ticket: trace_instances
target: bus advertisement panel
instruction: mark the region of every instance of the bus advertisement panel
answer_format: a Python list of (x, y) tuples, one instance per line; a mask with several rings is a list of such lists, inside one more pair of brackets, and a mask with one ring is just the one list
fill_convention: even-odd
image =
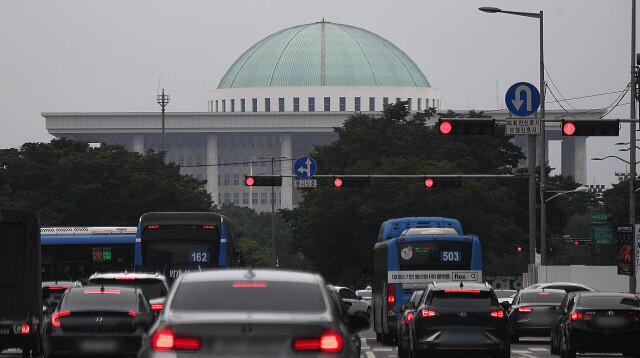
[(374, 248), (374, 275), (372, 304), (373, 308), (373, 326), (377, 339), (387, 344), (391, 344), (397, 333), (397, 320), (401, 318), (400, 314), (393, 312), (393, 307), (406, 304), (414, 291), (426, 288), (430, 282), (461, 282), (465, 281), (482, 282), (482, 266), (481, 245), (478, 237), (471, 235), (456, 235), (455, 231), (448, 232), (454, 235), (444, 234), (441, 228), (422, 229), (423, 235), (409, 236), (401, 236), (377, 243)]
[(224, 217), (218, 214), (207, 212), (154, 212), (143, 214), (140, 218), (136, 243), (136, 250), (135, 263), (138, 271), (153, 271), (160, 272), (172, 281), (182, 273), (195, 269), (199, 270), (208, 268), (225, 267), (233, 266), (235, 255), (235, 249), (230, 231), (229, 221)]

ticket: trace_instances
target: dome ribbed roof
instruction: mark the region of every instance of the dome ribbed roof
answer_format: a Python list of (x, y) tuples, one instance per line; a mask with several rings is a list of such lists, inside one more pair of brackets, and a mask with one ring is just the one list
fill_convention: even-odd
[(429, 82), (414, 62), (402, 51), (390, 42), (375, 34), (360, 28), (323, 21), (284, 29), (261, 40), (240, 56), (229, 69), (220, 82), (218, 88), (271, 87), (296, 86), (389, 86), (430, 87)]

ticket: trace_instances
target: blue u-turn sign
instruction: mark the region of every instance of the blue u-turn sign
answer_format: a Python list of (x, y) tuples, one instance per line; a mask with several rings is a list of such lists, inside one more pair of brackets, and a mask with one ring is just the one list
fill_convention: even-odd
[(526, 82), (518, 82), (510, 87), (506, 93), (505, 102), (507, 107), (514, 115), (522, 117), (528, 116), (534, 113), (540, 105), (541, 97), (540, 99), (540, 94), (537, 88), (531, 84)]

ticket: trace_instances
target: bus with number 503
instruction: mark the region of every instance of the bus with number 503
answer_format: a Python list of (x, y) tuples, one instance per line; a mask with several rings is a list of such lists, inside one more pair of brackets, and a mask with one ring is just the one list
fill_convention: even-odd
[(402, 316), (398, 307), (406, 304), (414, 291), (424, 289), (431, 282), (462, 282), (467, 281), (482, 282), (482, 259), (480, 239), (476, 236), (464, 234), (460, 222), (456, 219), (437, 217), (407, 217), (387, 220), (381, 226), (374, 250), (372, 299), (373, 329), (376, 333), (376, 339), (384, 344), (391, 344), (397, 338), (397, 325)]
[(135, 246), (135, 263), (136, 271), (142, 271), (159, 272), (166, 276), (171, 282), (183, 272), (212, 268), (236, 266), (241, 263), (241, 254), (236, 252), (229, 220), (222, 215), (209, 212), (150, 212), (142, 215), (139, 221)]

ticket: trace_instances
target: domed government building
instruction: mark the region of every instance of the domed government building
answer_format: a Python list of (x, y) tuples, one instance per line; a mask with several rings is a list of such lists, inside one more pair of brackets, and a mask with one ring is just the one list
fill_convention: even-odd
[[(208, 112), (166, 112), (164, 141), (167, 161), (179, 164), (182, 173), (207, 180), (207, 188), (216, 204), (228, 203), (251, 207), (259, 211), (271, 210), (271, 187), (244, 187), (244, 175), (273, 174), (284, 176), (282, 187), (276, 187), (273, 198), (276, 209), (294, 207), (302, 199), (299, 191), (294, 187), (292, 165), (296, 158), (309, 154), (315, 146), (327, 144), (338, 139), (332, 128), (341, 126), (346, 118), (355, 113), (379, 114), (385, 105), (407, 100), (410, 112), (422, 111), (430, 107), (441, 108), (439, 90), (432, 87), (420, 69), (401, 49), (378, 35), (357, 27), (323, 21), (285, 29), (266, 37), (249, 48), (229, 68), (216, 88), (208, 92)], [(128, 149), (142, 153), (150, 149), (162, 151), (161, 112), (61, 113), (42, 113), (50, 135), (95, 143), (122, 144)], [(505, 110), (492, 113), (495, 118), (508, 117)], [(583, 169), (575, 165), (567, 170), (573, 175)], [(516, 143), (526, 145), (526, 139), (516, 137)]]

